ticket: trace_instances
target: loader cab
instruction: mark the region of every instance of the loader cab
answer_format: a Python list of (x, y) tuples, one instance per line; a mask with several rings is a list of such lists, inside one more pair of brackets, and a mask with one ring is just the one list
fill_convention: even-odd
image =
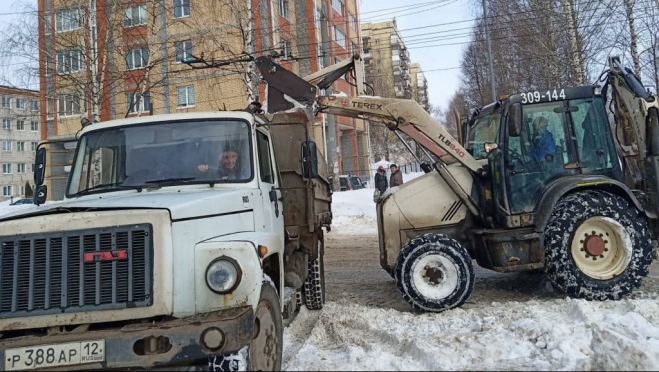
[(603, 97), (599, 93), (599, 87), (587, 86), (582, 87), (555, 89), (516, 94), (481, 109), (471, 120), (467, 133), (465, 146), (476, 159), (487, 159), (490, 176), (478, 183), (475, 191), (485, 214), (494, 217), (495, 225), (507, 227), (531, 226), (538, 203), (551, 184), (564, 177), (596, 174), (622, 181), (620, 165), (612, 137)]

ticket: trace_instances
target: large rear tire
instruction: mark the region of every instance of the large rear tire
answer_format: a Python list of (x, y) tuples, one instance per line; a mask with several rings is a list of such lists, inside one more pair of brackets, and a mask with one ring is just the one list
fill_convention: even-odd
[(275, 289), (271, 283), (267, 282), (263, 282), (260, 298), (256, 309), (255, 320), (255, 334), (249, 346), (249, 371), (277, 371), (281, 370), (281, 366), (283, 353), (283, 318), (280, 308), (279, 298)]
[(459, 242), (444, 235), (432, 234), (424, 234), (413, 239), (402, 249), (397, 259), (394, 274), (396, 283), (405, 300), (416, 310), (432, 312), (439, 312), (461, 306), (469, 298), (474, 286), (475, 276), (471, 258), (468, 252)]
[(320, 310), (323, 308), (325, 301), (325, 294), (324, 249), (324, 237), (322, 233), (319, 233), (317, 243), (318, 257), (308, 260), (308, 275), (304, 285), (304, 299), (306, 307), (310, 310)]
[(545, 272), (554, 285), (571, 297), (592, 300), (618, 300), (641, 285), (642, 278), (648, 275), (653, 247), (647, 222), (638, 209), (624, 198), (604, 191), (586, 190), (567, 195), (558, 202), (544, 230), (545, 264)]

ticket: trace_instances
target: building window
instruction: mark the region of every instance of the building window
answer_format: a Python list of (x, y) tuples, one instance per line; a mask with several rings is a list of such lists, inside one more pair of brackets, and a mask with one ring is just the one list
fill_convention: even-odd
[(30, 124), (31, 131), (35, 132), (39, 131), (39, 123), (35, 121), (32, 121)]
[(185, 17), (190, 15), (190, 0), (173, 0), (174, 8), (174, 17), (177, 18)]
[(2, 122), (2, 128), (5, 130), (10, 130), (11, 128), (11, 120), (9, 119), (3, 119)]
[(22, 192), (19, 194), (24, 196), (25, 194), (25, 186), (20, 186), (20, 191)]
[(13, 164), (2, 164), (2, 168), (3, 174), (11, 174), (12, 172), (11, 165)]
[(61, 117), (71, 116), (80, 114), (80, 98), (78, 94), (64, 94), (58, 96), (58, 115)]
[(25, 108), (25, 99), (21, 98), (16, 98), (15, 102), (16, 104), (16, 108), (22, 110), (26, 109)]
[(3, 141), (2, 148), (3, 151), (12, 151), (12, 141), (8, 140), (4, 140), (6, 141)]
[(139, 49), (132, 49), (127, 51), (126, 57), (126, 61), (127, 69), (130, 70), (134, 69), (143, 68), (148, 65), (149, 55), (149, 48), (141, 48)]
[(128, 7), (124, 9), (124, 27), (131, 27), (146, 24), (146, 4), (142, 4)]
[(25, 163), (18, 163), (17, 166), (17, 173), (26, 173), (26, 170)]
[(31, 142), (31, 151), (36, 151), (36, 147), (37, 149), (38, 142)]
[(320, 45), (319, 43), (317, 46), (317, 58), (318, 68), (321, 69), (325, 67), (324, 64), (324, 54)]
[(178, 87), (178, 107), (190, 107), (195, 105), (195, 97), (194, 86), (191, 85), (189, 86)]
[(314, 21), (316, 30), (321, 30), (321, 13), (319, 8), (315, 8), (314, 13)]
[(141, 93), (126, 93), (126, 100), (128, 108), (129, 113), (147, 112), (150, 111), (150, 98), (149, 94), (145, 94), (143, 97)]
[(13, 186), (3, 186), (3, 196), (13, 196)]
[(25, 129), (25, 122), (22, 120), (18, 120), (17, 123), (17, 130), (20, 131), (24, 131)]
[(290, 58), (294, 57), (292, 55), (293, 51), (292, 50), (292, 46), (291, 42), (282, 38), (280, 41), (281, 48), (281, 52), (283, 56), (284, 59)]
[(10, 108), (11, 106), (11, 98), (8, 96), (2, 96), (1, 105), (2, 103), (2, 108)]
[(56, 31), (59, 32), (63, 32), (77, 29), (81, 27), (80, 22), (80, 14), (79, 9), (75, 8), (76, 9), (62, 9), (57, 11), (55, 15)]
[(334, 41), (345, 48), (346, 48), (346, 37), (344, 33), (335, 25), (333, 25), (334, 37)]
[(288, 20), (289, 18), (289, 1), (287, 0), (280, 0), (278, 1), (279, 9), (279, 14), (283, 17)]
[(57, 72), (61, 74), (79, 71), (81, 68), (81, 58), (82, 56), (80, 50), (65, 50), (57, 52)]
[(17, 143), (17, 151), (20, 152), (24, 152), (25, 150), (25, 142), (20, 141), (18, 142)]
[(356, 18), (352, 12), (348, 12), (349, 23), (352, 28), (356, 31), (358, 30)]
[(44, 12), (44, 27), (45, 35), (51, 35), (52, 33), (52, 12), (48, 11)]
[(342, 0), (331, 0), (331, 6), (341, 15), (345, 14), (344, 13), (344, 1)]
[(30, 103), (30, 110), (33, 111), (38, 111), (39, 109), (39, 104), (37, 100), (31, 100)]
[(192, 42), (191, 40), (187, 40), (185, 41), (178, 42), (175, 44), (176, 52), (176, 60), (177, 62), (181, 62), (186, 59), (192, 56)]

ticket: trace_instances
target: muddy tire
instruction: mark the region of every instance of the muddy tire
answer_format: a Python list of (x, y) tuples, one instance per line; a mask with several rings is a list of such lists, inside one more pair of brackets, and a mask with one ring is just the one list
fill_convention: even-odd
[(321, 233), (317, 241), (318, 247), (318, 257), (308, 260), (308, 275), (304, 285), (304, 303), (309, 310), (321, 310), (325, 302), (325, 294), (324, 249), (324, 239)]
[(249, 371), (277, 371), (281, 370), (281, 366), (283, 353), (283, 322), (279, 298), (273, 285), (268, 282), (263, 282), (259, 301), (256, 309), (255, 320), (255, 334), (249, 346)]
[(648, 275), (653, 247), (647, 222), (635, 206), (622, 197), (603, 191), (587, 190), (568, 195), (558, 202), (544, 230), (545, 264), (545, 273), (555, 286), (571, 297), (592, 300), (618, 300), (641, 285), (642, 278)]
[(459, 242), (444, 235), (432, 234), (426, 234), (413, 238), (401, 251), (397, 259), (394, 272), (394, 278), (398, 288), (407, 302), (417, 310), (432, 312), (439, 312), (461, 306), (470, 297), (475, 281), (475, 276), (471, 258), (468, 252)]

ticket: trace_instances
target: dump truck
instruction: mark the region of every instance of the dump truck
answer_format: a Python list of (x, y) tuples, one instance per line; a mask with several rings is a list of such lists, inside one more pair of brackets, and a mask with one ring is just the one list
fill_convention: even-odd
[[(617, 300), (634, 291), (648, 273), (659, 233), (657, 218), (659, 211), (659, 104), (656, 96), (649, 95), (632, 71), (622, 67), (618, 57), (611, 57), (606, 85), (600, 85), (552, 88), (509, 95), (476, 110), (461, 132), (462, 143), (456, 140), (415, 101), (368, 96), (357, 78), (359, 92), (356, 97), (341, 95), (320, 96), (312, 104), (314, 111), (381, 122), (398, 134), (404, 133), (421, 145), (430, 155), (430, 162), (422, 165), (426, 174), (386, 192), (376, 207), (381, 267), (391, 275), (405, 300), (416, 310), (438, 312), (460, 306), (471, 296), (475, 281), (473, 259), (482, 267), (499, 272), (516, 272), (542, 269), (555, 287), (572, 297), (593, 300)], [(269, 84), (282, 85), (304, 84), (293, 76), (279, 75), (274, 71), (264, 77)], [(610, 125), (606, 109), (610, 90), (615, 109), (614, 126)], [(361, 70), (361, 61), (356, 55), (342, 73)]]
[[(46, 369), (50, 370), (142, 368), (172, 370), (281, 370), (284, 319), (292, 317), (301, 303), (315, 311), (324, 305), (324, 231), (332, 227), (331, 194), (322, 155), (310, 136), (310, 112), (300, 108), (266, 116), (254, 103), (244, 110), (169, 114), (136, 117), (93, 123), (83, 119), (83, 126), (75, 138), (44, 141), (38, 147), (35, 163), (36, 206), (0, 217), (0, 367), (4, 370)], [(75, 149), (64, 200), (46, 203), (49, 189), (44, 182), (48, 167), (48, 147), (74, 140)]]

